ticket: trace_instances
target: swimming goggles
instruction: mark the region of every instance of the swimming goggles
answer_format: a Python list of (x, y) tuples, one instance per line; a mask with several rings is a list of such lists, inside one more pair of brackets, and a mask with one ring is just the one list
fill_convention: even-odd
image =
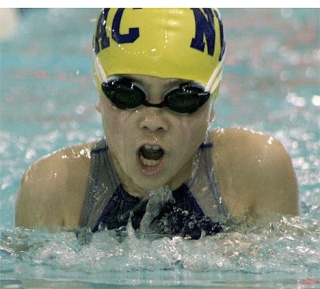
[(124, 77), (122, 78), (112, 79), (101, 84), (102, 90), (108, 99), (117, 107), (124, 110), (136, 109), (141, 106), (161, 108), (165, 107), (174, 112), (182, 114), (191, 114), (198, 110), (210, 97), (210, 92), (205, 92), (203, 88), (199, 84), (191, 82), (181, 84), (177, 87), (170, 90), (164, 95), (164, 99), (161, 103), (153, 104), (147, 101), (147, 96), (144, 90), (141, 88), (130, 79)]

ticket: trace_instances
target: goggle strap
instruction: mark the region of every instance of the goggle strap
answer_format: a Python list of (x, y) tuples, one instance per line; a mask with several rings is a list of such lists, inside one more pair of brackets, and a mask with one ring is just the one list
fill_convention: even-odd
[[(98, 80), (99, 78), (100, 84), (104, 82), (107, 82), (108, 80), (104, 70), (102, 66), (99, 61), (98, 57), (95, 57), (94, 60), (94, 67)], [(100, 88), (100, 85), (96, 84), (98, 88), (99, 86)]]
[(205, 91), (210, 91), (210, 93), (213, 93), (217, 88), (222, 78), (223, 65), (225, 60), (225, 57), (226, 53), (224, 53), (223, 57), (219, 64), (211, 76), (205, 88)]

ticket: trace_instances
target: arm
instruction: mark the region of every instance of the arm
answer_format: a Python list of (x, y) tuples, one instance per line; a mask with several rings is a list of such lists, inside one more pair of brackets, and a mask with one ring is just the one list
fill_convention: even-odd
[(298, 188), (296, 178), (290, 158), (281, 143), (269, 136), (251, 131), (242, 129), (227, 129), (215, 131), (213, 137), (215, 148), (213, 158), (221, 194), (231, 215), (238, 217), (244, 216), (253, 213), (260, 215), (271, 213), (275, 213), (283, 215), (289, 214), (294, 215), (298, 215)]

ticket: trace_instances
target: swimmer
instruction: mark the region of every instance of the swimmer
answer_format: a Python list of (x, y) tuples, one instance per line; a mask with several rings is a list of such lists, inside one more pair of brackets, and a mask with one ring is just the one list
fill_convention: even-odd
[(211, 129), (215, 116), (214, 103), (219, 91), (226, 51), (222, 20), (217, 9), (187, 9), (103, 9), (98, 17), (93, 39), (94, 65), (94, 77), (99, 95), (96, 107), (101, 116), (105, 137), (95, 142), (64, 148), (40, 159), (32, 165), (23, 176), (16, 201), (15, 220), (16, 227), (53, 229), (58, 228), (72, 229), (87, 228), (94, 232), (105, 230), (125, 230), (129, 221), (136, 232), (158, 234), (162, 236), (180, 236), (193, 239), (222, 232), (225, 219), (252, 216), (257, 219), (271, 214), (298, 215), (298, 195), (297, 182), (290, 157), (280, 142), (268, 135), (241, 128)]

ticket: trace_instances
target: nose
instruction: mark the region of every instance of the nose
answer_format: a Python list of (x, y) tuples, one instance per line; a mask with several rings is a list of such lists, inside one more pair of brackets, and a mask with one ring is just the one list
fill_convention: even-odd
[(151, 132), (160, 131), (167, 131), (169, 127), (169, 125), (167, 119), (166, 119), (164, 114), (165, 114), (164, 108), (148, 107), (143, 107), (140, 112), (141, 114), (141, 120), (139, 124), (139, 128), (144, 130), (153, 131)]

